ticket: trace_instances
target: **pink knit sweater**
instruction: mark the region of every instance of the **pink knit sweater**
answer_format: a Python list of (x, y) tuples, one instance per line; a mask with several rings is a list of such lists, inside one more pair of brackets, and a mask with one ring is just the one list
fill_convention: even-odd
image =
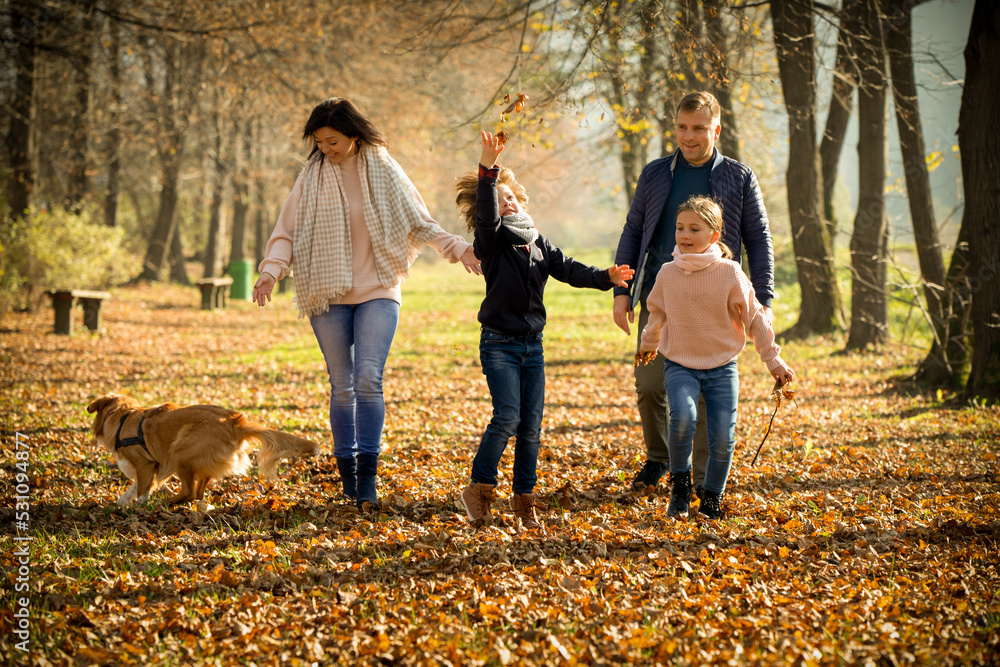
[(753, 342), (756, 350), (770, 372), (785, 366), (779, 355), (781, 348), (775, 343), (773, 329), (764, 314), (764, 308), (755, 298), (752, 285), (737, 263), (721, 258), (700, 270), (685, 272), (674, 262), (663, 263), (647, 301), (649, 318), (641, 336), (640, 351), (645, 352), (656, 350), (667, 359), (686, 367), (701, 370), (716, 368), (736, 359), (745, 346), (747, 335)]
[[(353, 252), (352, 261), (353, 288), (341, 299), (340, 304), (356, 304), (379, 298), (386, 298), (401, 303), (401, 287), (399, 283), (389, 289), (383, 286), (378, 277), (373, 249), (364, 216), (361, 186), (356, 156), (344, 159), (340, 165), (345, 197), (348, 202)], [(293, 260), (292, 254), (296, 212), (301, 198), (303, 183), (300, 175), (282, 208), (276, 226), (266, 246), (265, 257), (258, 269), (260, 273), (268, 272), (278, 281), (289, 274)], [(460, 236), (450, 234), (439, 228), (439, 233), (427, 243), (442, 257), (452, 262), (458, 262), (463, 254), (471, 245)], [(407, 182), (411, 196), (424, 220), (437, 225), (429, 213), (419, 193), (411, 182)]]

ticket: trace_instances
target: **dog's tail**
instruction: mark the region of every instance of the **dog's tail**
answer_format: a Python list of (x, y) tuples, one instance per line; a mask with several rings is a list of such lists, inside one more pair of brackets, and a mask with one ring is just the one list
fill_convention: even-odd
[(267, 428), (248, 421), (238, 425), (242, 436), (247, 439), (253, 439), (260, 443), (261, 447), (258, 453), (258, 463), (260, 477), (266, 479), (275, 479), (277, 475), (277, 467), (281, 460), (315, 455), (321, 451), (320, 445), (310, 440), (291, 434)]

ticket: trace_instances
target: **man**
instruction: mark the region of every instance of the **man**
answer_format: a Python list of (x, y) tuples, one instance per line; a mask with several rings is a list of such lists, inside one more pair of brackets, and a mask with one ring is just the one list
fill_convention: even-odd
[[(721, 133), (721, 107), (714, 96), (706, 92), (694, 92), (685, 96), (678, 105), (675, 122), (678, 148), (673, 155), (651, 161), (642, 171), (618, 246), (614, 263), (632, 267), (637, 272), (630, 288), (614, 288), (613, 316), (616, 325), (629, 335), (636, 304), (641, 305), (637, 329), (640, 334), (648, 319), (646, 299), (662, 264), (672, 260), (676, 214), (679, 205), (692, 195), (714, 196), (722, 206), (726, 226), (723, 241), (732, 249), (735, 261), (742, 261), (741, 246), (746, 247), (751, 282), (768, 318), (772, 321), (771, 303), (773, 295), (773, 247), (766, 213), (757, 179), (749, 167), (722, 155), (714, 146)], [(635, 374), (638, 406), (646, 449), (646, 462), (632, 482), (632, 489), (639, 491), (656, 484), (669, 468), (668, 431), (668, 412), (664, 383), (664, 361), (659, 354), (652, 364), (635, 366)], [(699, 498), (709, 455), (703, 398), (699, 403), (699, 421), (693, 444), (692, 481)]]

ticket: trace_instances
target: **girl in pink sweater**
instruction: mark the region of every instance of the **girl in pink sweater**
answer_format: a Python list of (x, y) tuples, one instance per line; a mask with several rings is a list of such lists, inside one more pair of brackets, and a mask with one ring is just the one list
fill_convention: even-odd
[(748, 336), (770, 372), (779, 383), (791, 382), (795, 374), (783, 361), (770, 324), (754, 294), (753, 287), (721, 239), (724, 224), (720, 205), (714, 199), (694, 195), (678, 208), (673, 259), (661, 267), (647, 302), (650, 316), (641, 338), (640, 357), (646, 364), (659, 352), (665, 359), (664, 379), (669, 408), (669, 444), (672, 492), (667, 516), (687, 516), (691, 493), (691, 456), (699, 395), (705, 396), (709, 457), (700, 509), (710, 520), (722, 517), (720, 499), (724, 492), (734, 452), (739, 382), (737, 359)]

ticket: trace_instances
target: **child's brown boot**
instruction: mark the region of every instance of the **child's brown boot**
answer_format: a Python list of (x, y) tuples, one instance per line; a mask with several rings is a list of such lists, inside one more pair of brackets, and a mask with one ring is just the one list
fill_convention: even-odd
[(514, 493), (510, 500), (510, 507), (513, 511), (516, 517), (521, 521), (523, 528), (527, 530), (540, 528), (535, 512), (535, 508), (538, 504), (536, 498), (536, 494), (532, 493), (522, 494)]
[(489, 507), (495, 498), (495, 485), (471, 482), (461, 495), (460, 500), (466, 511), (470, 521), (474, 522), (491, 523), (493, 518)]

